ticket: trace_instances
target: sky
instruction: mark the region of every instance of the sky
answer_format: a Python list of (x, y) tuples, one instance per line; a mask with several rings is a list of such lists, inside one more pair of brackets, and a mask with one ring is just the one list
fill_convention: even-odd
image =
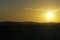
[(54, 9), (58, 10), (58, 12), (54, 14), (57, 14), (57, 19), (58, 17), (57, 21), (60, 22), (59, 15), (60, 17), (59, 12), (60, 14), (59, 10), (60, 12), (60, 0), (0, 0), (0, 21), (20, 21), (18, 22), (27, 21), (40, 22), (45, 22), (44, 18), (41, 16), (43, 15), (45, 11), (52, 10), (56, 10)]

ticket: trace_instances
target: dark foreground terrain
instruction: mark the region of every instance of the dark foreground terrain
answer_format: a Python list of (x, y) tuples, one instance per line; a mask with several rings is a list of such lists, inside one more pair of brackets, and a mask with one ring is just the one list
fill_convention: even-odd
[(42, 23), (28, 22), (0, 22), (0, 39), (3, 40), (60, 40), (60, 23)]

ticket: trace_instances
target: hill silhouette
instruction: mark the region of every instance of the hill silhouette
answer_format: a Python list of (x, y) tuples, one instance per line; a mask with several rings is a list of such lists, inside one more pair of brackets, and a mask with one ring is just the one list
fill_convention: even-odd
[(43, 23), (29, 22), (0, 22), (0, 35), (1, 35), (0, 39), (4, 40), (2, 39), (6, 40), (4, 39), (9, 40), (15, 40), (13, 39), (20, 40), (26, 40), (24, 39), (29, 40), (59, 40), (60, 38), (60, 23)]

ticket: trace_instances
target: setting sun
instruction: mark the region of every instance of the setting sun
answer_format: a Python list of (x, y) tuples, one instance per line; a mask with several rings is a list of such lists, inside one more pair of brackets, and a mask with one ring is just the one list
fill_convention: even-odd
[(50, 20), (54, 18), (54, 13), (52, 12), (47, 12), (46, 16), (48, 20), (49, 19)]
[(46, 12), (45, 16), (46, 20), (48, 20), (50, 22), (54, 20), (55, 16), (54, 12)]

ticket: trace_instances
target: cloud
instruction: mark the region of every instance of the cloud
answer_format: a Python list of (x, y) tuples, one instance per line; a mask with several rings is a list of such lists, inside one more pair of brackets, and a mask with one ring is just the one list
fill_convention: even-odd
[(54, 12), (58, 12), (60, 10), (57, 9), (53, 9)]
[(60, 8), (57, 9), (60, 10)]
[[(23, 10), (28, 11), (37, 11), (38, 12), (46, 10), (47, 9), (39, 9), (35, 8), (37, 9), (31, 8), (26, 8)], [(51, 9), (51, 11), (56, 12), (58, 12), (60, 9), (60, 8), (56, 8), (58, 9)]]
[(40, 9), (28, 8), (23, 9), (26, 11), (32, 10), (35, 11), (41, 11), (45, 9)]
[(35, 9), (35, 11), (41, 11), (45, 9), (43, 9)]
[(32, 8), (25, 8), (24, 10), (26, 11), (34, 9)]

